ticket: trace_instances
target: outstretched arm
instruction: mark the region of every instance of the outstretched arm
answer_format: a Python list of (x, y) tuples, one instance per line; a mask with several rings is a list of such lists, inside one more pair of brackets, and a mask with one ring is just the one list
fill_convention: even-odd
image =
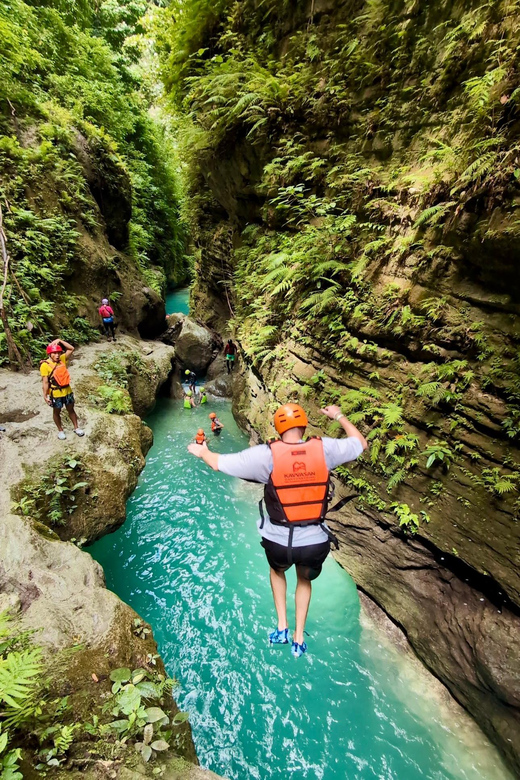
[(193, 443), (188, 444), (188, 451), (193, 455), (200, 458), (212, 469), (218, 471), (219, 454), (211, 451), (208, 447), (206, 443), (201, 444)]
[(356, 438), (361, 442), (364, 451), (369, 445), (366, 440), (360, 432), (347, 418), (342, 412), (339, 406), (335, 405), (331, 405), (319, 410), (330, 419), (338, 421), (347, 435), (347, 436)]

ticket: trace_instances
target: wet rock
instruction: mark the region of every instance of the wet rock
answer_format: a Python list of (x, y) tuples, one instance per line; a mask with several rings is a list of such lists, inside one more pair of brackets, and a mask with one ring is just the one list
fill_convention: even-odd
[(415, 652), (426, 665), (447, 687), (455, 698), (474, 716), (478, 723), (514, 766), (520, 770), (518, 750), (520, 731), (520, 647), (518, 643), (520, 632), (520, 616), (506, 607), (492, 603), (487, 595), (464, 581), (440, 561), (418, 540), (404, 538), (390, 527), (384, 528), (368, 513), (354, 508), (349, 504), (340, 514), (339, 522), (330, 524), (340, 541), (340, 550), (335, 556), (363, 591), (367, 592), (404, 631)]
[(203, 374), (213, 358), (216, 351), (219, 347), (218, 341), (214, 333), (196, 322), (187, 316), (183, 322), (181, 331), (175, 342), (176, 356), (182, 365), (199, 374)]
[(167, 316), (166, 321), (168, 326), (166, 331), (161, 337), (164, 342), (174, 347), (182, 329), (186, 315), (178, 313), (174, 313)]
[(231, 398), (233, 393), (234, 375), (225, 373), (226, 374), (222, 374), (210, 381), (205, 383), (205, 388), (211, 395), (223, 398)]
[[(0, 513), (2, 532), (0, 548), (0, 610), (8, 607), (20, 614), (23, 628), (37, 631), (37, 641), (51, 659), (59, 650), (73, 648), (53, 685), (53, 695), (67, 696), (77, 722), (85, 722), (106, 703), (111, 687), (110, 672), (119, 667), (164, 669), (151, 633), (145, 635), (135, 630), (136, 613), (106, 588), (102, 568), (89, 554), (70, 543), (59, 540), (50, 528), (11, 513), (10, 486), (20, 483), (27, 473), (33, 476), (64, 454), (86, 464), (90, 491), (82, 496), (79, 509), (58, 530), (63, 534), (94, 538), (124, 519), (125, 498), (131, 490), (144, 463), (144, 453), (151, 444), (152, 434), (136, 415), (110, 415), (98, 408), (87, 406), (89, 396), (102, 380), (92, 366), (111, 348), (104, 343), (81, 348), (71, 363), (73, 387), (77, 397), (77, 410), (86, 433), (83, 438), (74, 437), (66, 420), (67, 442), (58, 440), (50, 411), (42, 403), (40, 378), (36, 370), (21, 379), (6, 370), (1, 371), (0, 413), (10, 416), (21, 406), (28, 412), (26, 419), (12, 425), (17, 429), (3, 438), (0, 453), (0, 470), (4, 477), (0, 486)], [(138, 353), (149, 372), (149, 397), (167, 376), (173, 350), (162, 344), (150, 344), (143, 353), (141, 343), (126, 337), (118, 347), (125, 353)], [(65, 773), (66, 777), (108, 777), (114, 762), (88, 759), (95, 742), (74, 744), (69, 753), (72, 770)], [(188, 722), (176, 727), (175, 752), (189, 761), (197, 762)], [(165, 776), (199, 779), (184, 761), (172, 758), (164, 762)], [(142, 777), (142, 767), (136, 766), (134, 750), (123, 755), (123, 765)], [(172, 716), (179, 710), (171, 697), (165, 704)], [(28, 750), (22, 766), (31, 764)], [(35, 427), (34, 418), (40, 410), (39, 427)], [(26, 776), (31, 778), (35, 772), (28, 769)], [(182, 768), (184, 774), (170, 774)], [(123, 767), (118, 760), (118, 773)]]
[(224, 374), (227, 374), (227, 369), (225, 356), (223, 353), (219, 353), (209, 366), (206, 373), (206, 379), (208, 382)]

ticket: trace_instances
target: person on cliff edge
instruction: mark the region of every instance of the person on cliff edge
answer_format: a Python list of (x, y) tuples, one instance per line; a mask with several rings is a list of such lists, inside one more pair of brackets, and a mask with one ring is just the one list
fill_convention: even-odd
[(267, 512), (264, 516), (261, 500), (259, 529), (270, 570), (270, 580), (278, 622), (277, 628), (269, 634), (270, 644), (289, 644), (286, 604), (286, 572), (295, 563), (297, 580), (295, 596), (296, 624), (292, 639), (291, 652), (296, 659), (307, 651), (304, 631), (312, 590), (311, 582), (318, 577), (330, 549), (332, 535), (325, 525), (329, 492), (330, 472), (336, 467), (357, 458), (367, 446), (366, 440), (353, 424), (349, 422), (338, 406), (333, 405), (320, 409), (324, 415), (339, 422), (348, 437), (343, 439), (313, 437), (303, 440), (308, 420), (305, 411), (297, 404), (288, 403), (280, 407), (274, 415), (274, 426), (280, 438), (269, 443), (254, 446), (237, 453), (219, 454), (212, 452), (205, 443), (188, 445), (188, 452), (202, 459), (211, 469), (246, 480), (264, 484), (264, 501)]
[(65, 408), (73, 425), (74, 433), (80, 437), (84, 437), (84, 432), (79, 426), (78, 419), (74, 407), (75, 400), (70, 383), (70, 375), (66, 364), (74, 351), (74, 347), (63, 340), (56, 340), (47, 346), (46, 350), (48, 358), (40, 362), (40, 372), (42, 379), (42, 388), (44, 400), (53, 410), (53, 418), (58, 430), (58, 438), (62, 440), (66, 438), (61, 418), (61, 410)]

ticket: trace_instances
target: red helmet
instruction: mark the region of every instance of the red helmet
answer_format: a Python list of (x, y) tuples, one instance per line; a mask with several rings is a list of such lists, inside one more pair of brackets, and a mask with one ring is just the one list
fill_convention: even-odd
[(291, 428), (300, 427), (306, 427), (308, 423), (307, 415), (301, 406), (297, 404), (290, 403), (279, 407), (274, 416), (274, 424), (276, 430), (280, 435)]
[(63, 352), (63, 348), (62, 347), (59, 343), (58, 341), (53, 341), (47, 346), (46, 351), (48, 355), (49, 355), (56, 352)]

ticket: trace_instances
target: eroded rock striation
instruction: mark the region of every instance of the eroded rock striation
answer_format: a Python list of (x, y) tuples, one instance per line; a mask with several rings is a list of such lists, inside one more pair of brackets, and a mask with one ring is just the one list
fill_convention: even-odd
[(518, 122), (514, 74), (519, 35), (516, 14), (506, 2), (428, 5), (408, 2), (338, 3), (333, 0), (282, 7), (246, 1), (235, 14), (215, 13), (193, 46), (205, 48), (205, 56), (176, 76), (206, 146), (191, 162), (199, 209), (193, 214), (197, 250), (197, 280), (192, 303), (211, 326), (223, 328), (231, 317), (247, 364), (244, 390), (236, 404), (237, 416), (264, 436), (273, 434), (267, 422), (277, 403), (297, 399), (310, 409), (313, 432), (336, 433), (335, 425), (324, 426), (317, 409), (325, 403), (337, 402), (368, 437), (371, 447), (362, 460), (339, 473), (344, 487), (361, 494), (356, 506), (340, 515), (341, 561), (359, 583), (407, 633), (418, 655), (475, 717), (520, 773), (519, 667), (520, 555), (520, 418), (518, 368), (520, 293), (515, 257), (519, 247)]

